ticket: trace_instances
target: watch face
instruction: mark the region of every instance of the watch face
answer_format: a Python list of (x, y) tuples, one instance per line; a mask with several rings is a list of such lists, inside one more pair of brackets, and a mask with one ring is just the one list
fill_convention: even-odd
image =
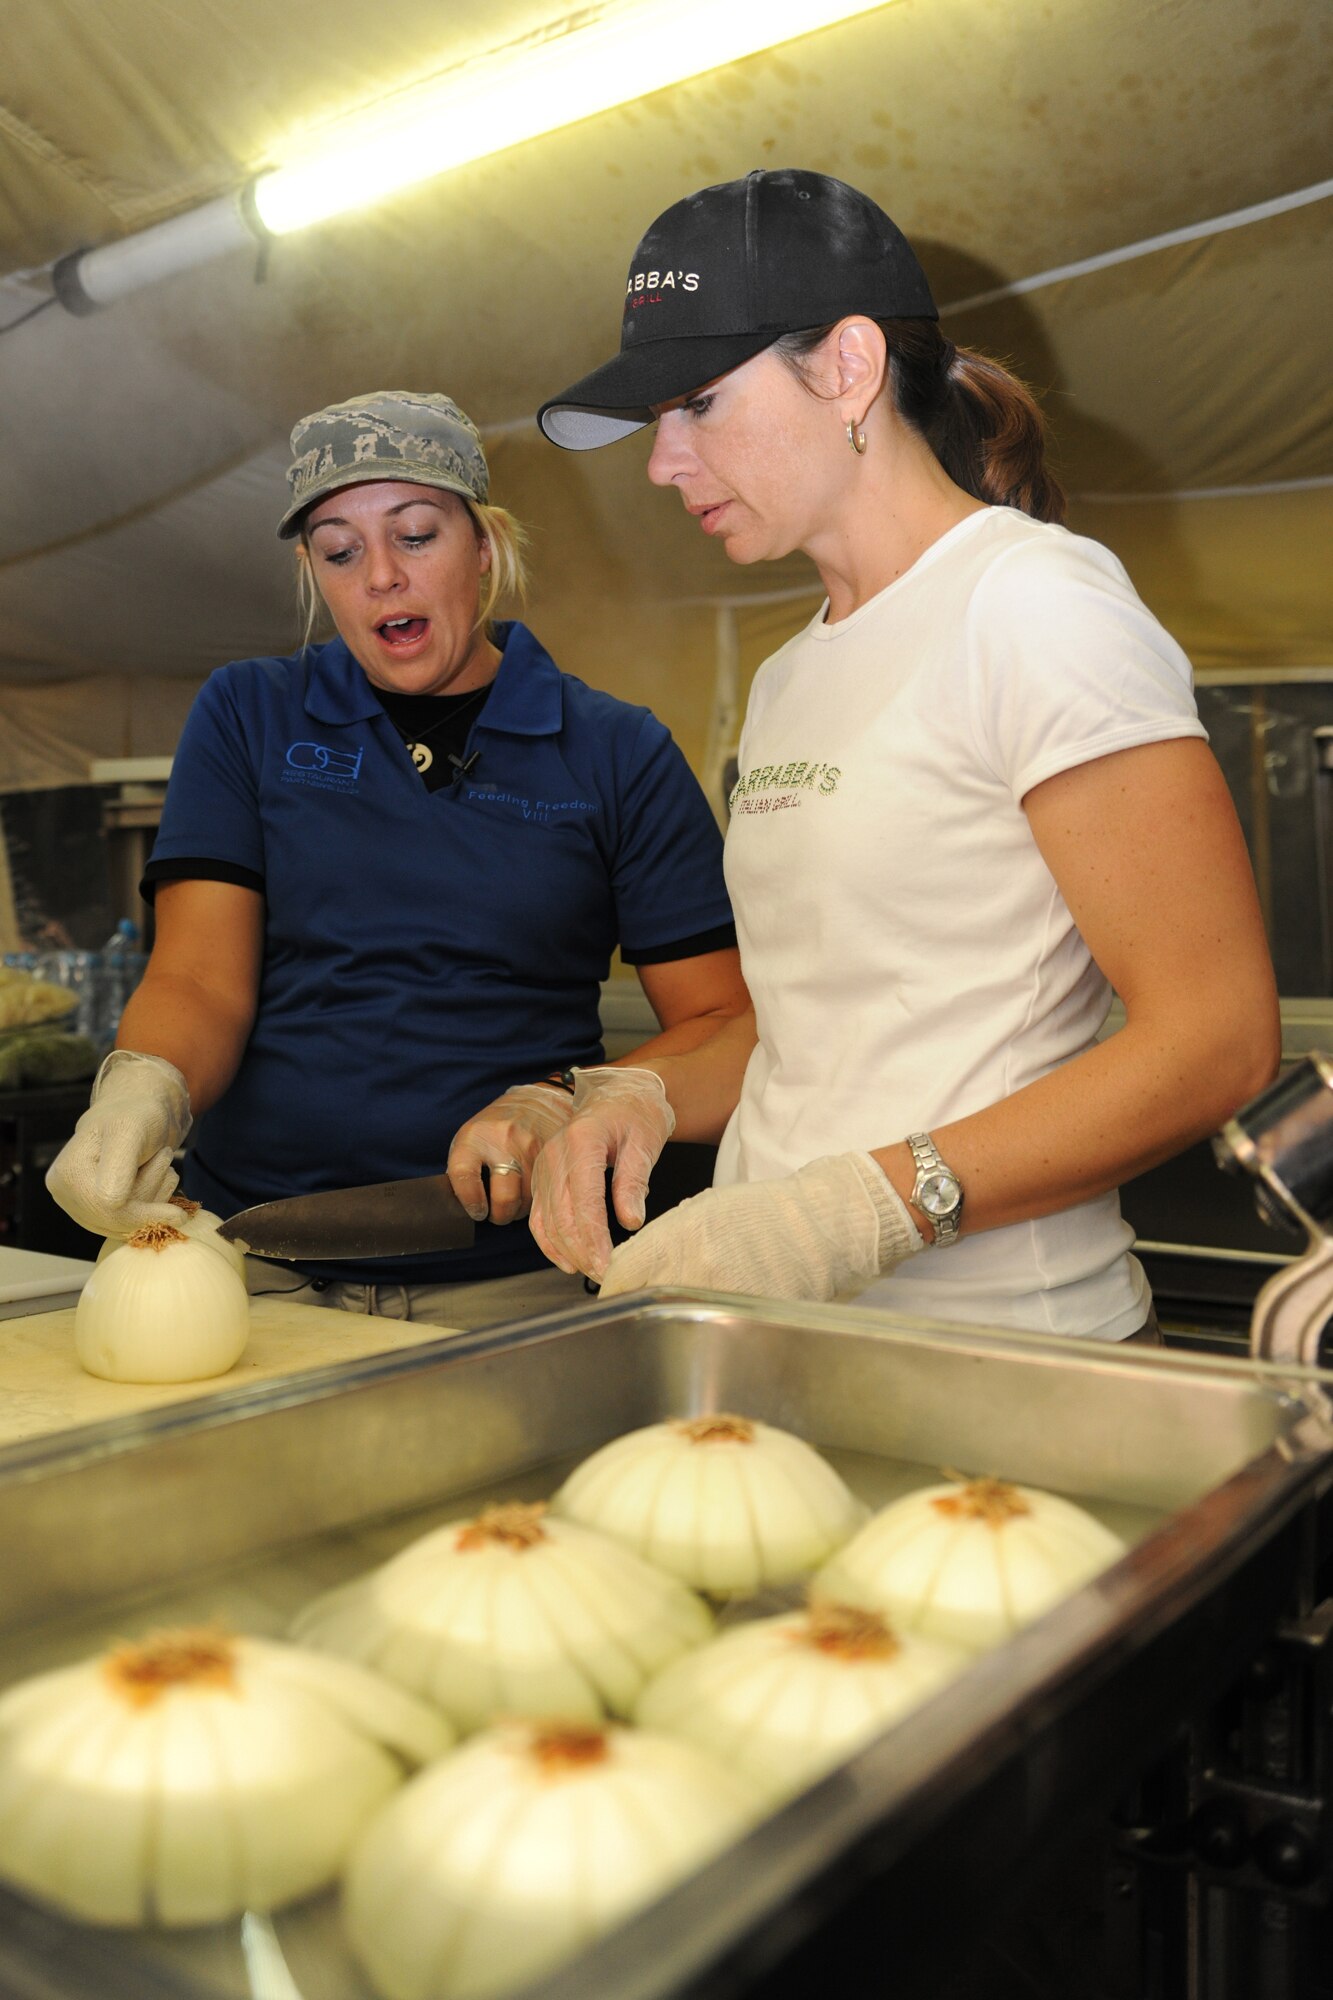
[(960, 1182), (949, 1170), (938, 1170), (923, 1176), (917, 1198), (918, 1204), (925, 1213), (934, 1218), (940, 1218), (950, 1215), (959, 1205), (961, 1198)]

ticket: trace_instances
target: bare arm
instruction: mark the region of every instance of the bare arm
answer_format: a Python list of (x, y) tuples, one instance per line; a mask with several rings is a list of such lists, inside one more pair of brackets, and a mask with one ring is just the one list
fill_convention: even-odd
[(156, 936), (146, 975), (124, 1010), (116, 1046), (166, 1058), (186, 1076), (193, 1113), (205, 1111), (225, 1092), (239, 1065), (256, 1012), (263, 941), (263, 899), (257, 892), (228, 883), (200, 880), (161, 883), (155, 896)]
[(652, 1058), (694, 1050), (712, 1039), (725, 1024), (745, 1014), (750, 1008), (749, 995), (741, 973), (739, 951), (734, 947), (697, 956), (637, 968), (639, 981), (662, 1031), (616, 1062), (623, 1066), (638, 1066)]
[(661, 1079), (675, 1117), (674, 1137), (683, 1141), (717, 1142), (739, 1099), (744, 1074), (757, 1039), (754, 1009), (747, 1001), (745, 1011), (729, 1020), (706, 1042), (680, 1053), (648, 1053), (652, 1045), (623, 1060), (626, 1065), (652, 1069)]
[(733, 1109), (755, 1036), (753, 1008), (740, 970), (739, 951), (732, 949), (695, 958), (640, 968), (639, 978), (663, 1031), (611, 1066), (652, 1068), (662, 1076), (676, 1115), (676, 1137), (683, 1140), (716, 1141)]
[[(1248, 856), (1222, 775), (1207, 745), (1191, 739), (1153, 744), (1113, 754), (1059, 775), (1032, 789), (1023, 802), (1035, 839), (1096, 961), (1126, 1006), (1123, 1031), (986, 1110), (935, 1129), (932, 1137), (966, 1189), (962, 1228), (968, 1234), (1064, 1209), (1103, 1193), (1211, 1132), (1275, 1075), (1281, 1047), (1276, 989)], [(874, 1156), (905, 1200), (915, 1175), (905, 1142), (878, 1149)], [(928, 1239), (932, 1226), (912, 1211)]]

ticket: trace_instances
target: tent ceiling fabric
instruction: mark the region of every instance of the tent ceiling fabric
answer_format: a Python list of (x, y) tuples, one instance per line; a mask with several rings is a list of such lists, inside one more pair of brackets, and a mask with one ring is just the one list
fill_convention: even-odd
[[(631, 243), (665, 196), (773, 155), (839, 169), (878, 196), (911, 232), (929, 234), (1018, 275), (1301, 185), (1313, 145), (1327, 145), (1328, 9), (1296, 0), (901, 0), (881, 10), (524, 147), (427, 191), (423, 206), (447, 217), (454, 193), (510, 196), (517, 182), (535, 212), (566, 213), (553, 247), (588, 232), (566, 209), (566, 197), (624, 184), (603, 254), (619, 277)], [(63, 223), (101, 205), (101, 239), (207, 199), (354, 113), (530, 32), (560, 11), (537, 0), (400, 0), (386, 21), (372, 19), (358, 0), (305, 0), (277, 9), (264, 0), (8, 0), (0, 10), (7, 64), (0, 90), (0, 269), (27, 267), (78, 245)], [(33, 187), (41, 174), (41, 213), (21, 199)], [(64, 202), (47, 176), (65, 179)]]
[[(171, 280), (82, 321), (51, 308), (0, 340), (0, 677), (170, 674), (195, 681), (221, 659), (295, 643), (289, 556), (273, 540), (289, 424), (323, 402), (383, 385), (448, 388), (489, 432), (496, 494), (533, 525), (538, 583), (533, 618), (575, 672), (658, 705), (696, 755), (707, 729), (714, 660), (710, 598), (765, 596), (810, 583), (803, 558), (737, 571), (643, 475), (644, 440), (591, 456), (556, 453), (528, 425), (537, 402), (613, 350), (628, 252), (650, 218), (689, 188), (772, 163), (837, 172), (874, 194), (917, 242), (941, 304), (1287, 194), (1333, 176), (1333, 9), (1317, 0), (898, 0), (874, 13), (465, 168), (381, 206), (275, 243), (264, 275), (244, 252)], [(1065, 481), (1075, 495), (1072, 523), (1108, 539), (1199, 664), (1333, 664), (1333, 606), (1317, 547), (1330, 515), (1326, 489), (1214, 502), (1175, 499), (1182, 490), (1333, 480), (1333, 404), (1326, 329), (1333, 320), (1333, 200), (953, 315), (950, 333), (1007, 356), (1046, 394)], [(40, 266), (211, 199), (312, 137), (502, 43), (559, 27), (548, 0), (402, 0), (387, 18), (341, 0), (42, 0), (0, 0), (0, 327), (43, 297)], [(810, 602), (760, 619), (790, 630)]]

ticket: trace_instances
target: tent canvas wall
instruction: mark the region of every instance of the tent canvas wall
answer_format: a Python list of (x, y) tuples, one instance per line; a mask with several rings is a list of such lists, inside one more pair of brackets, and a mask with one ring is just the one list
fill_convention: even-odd
[(951, 336), (1005, 356), (1044, 394), (1076, 527), (1109, 542), (1202, 673), (1316, 675), (1333, 667), (1333, 384), (1327, 328), (1333, 323), (1333, 9), (1305, 0), (905, 0), (461, 169), (367, 210), (174, 277), (85, 319), (48, 304), (51, 260), (208, 202), (315, 134), (330, 139), (355, 115), (523, 36), (560, 32), (550, 0), (407, 0), (382, 18), (347, 0), (273, 8), (268, 0), (0, 0), (0, 452), (0, 792), (76, 781), (95, 756), (169, 753), (194, 688), (215, 663), (297, 642), (289, 550), (274, 541), (290, 422), (323, 402), (381, 385), (448, 388), (484, 427), (498, 496), (531, 526), (537, 575), (531, 620), (569, 670), (657, 709), (712, 784), (756, 661), (813, 612), (820, 594), (803, 558), (738, 571), (643, 474), (644, 440), (588, 456), (556, 452), (531, 425), (538, 401), (613, 350), (628, 254), (647, 220), (684, 191), (761, 165), (800, 164), (843, 175), (877, 197), (919, 246)]

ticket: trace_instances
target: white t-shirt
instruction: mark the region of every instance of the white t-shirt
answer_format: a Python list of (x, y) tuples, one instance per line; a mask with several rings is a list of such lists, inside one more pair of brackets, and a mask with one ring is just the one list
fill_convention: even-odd
[[(1102, 546), (1004, 507), (970, 514), (878, 596), (835, 625), (816, 619), (760, 668), (745, 720), (724, 861), (760, 1037), (719, 1152), (716, 1184), (780, 1177), (820, 1155), (879, 1147), (987, 1108), (1089, 1047), (1106, 1017), (1111, 996), (1035, 843), (1020, 801), (1034, 785), (1082, 762), (1150, 741), (1201, 736), (1187, 659), (1138, 598), (1118, 560)], [(912, 1315), (1118, 1339), (1142, 1324), (1150, 1298), (1114, 1193), (1049, 1217), (978, 1234), (912, 1258), (860, 1300)]]

